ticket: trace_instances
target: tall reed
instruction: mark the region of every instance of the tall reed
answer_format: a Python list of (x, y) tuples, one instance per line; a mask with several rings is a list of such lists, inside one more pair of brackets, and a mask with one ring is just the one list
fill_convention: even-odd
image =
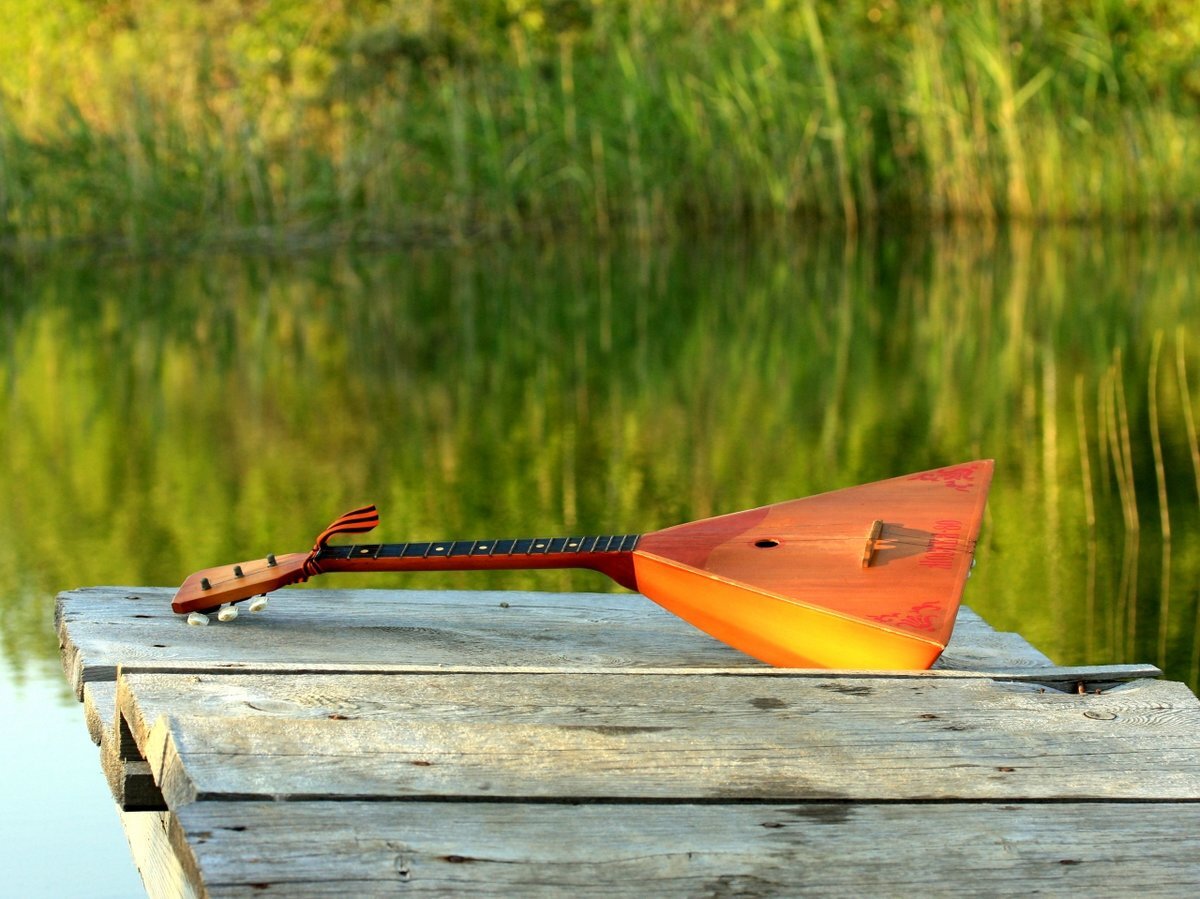
[[(1200, 441), (1198, 437), (1188, 379), (1185, 348), (1186, 329), (1180, 324), (1176, 333), (1176, 357), (1178, 381), (1182, 409), (1196, 490), (1197, 504), (1200, 509)], [(1190, 670), (1190, 682), (1194, 685), (1200, 684), (1200, 591), (1192, 590), (1196, 607)]]
[(1119, 489), (1125, 524), (1125, 543), (1122, 560), (1122, 574), (1117, 606), (1118, 626), (1124, 635), (1124, 651), (1128, 653), (1136, 643), (1138, 627), (1138, 572), (1140, 552), (1140, 522), (1137, 500), (1131, 433), (1124, 384), (1123, 354), (1118, 347), (1108, 373), (1110, 397), (1113, 410), (1110, 416), (1110, 446)]
[(970, 0), (949, 11), (942, 3), (769, 4), (764, 8), (625, 0), (593, 5), (430, 0), (423, 5), (214, 4), (182, 10), (169, 6), (27, 6), (27, 35), (0, 35), (0, 234), (25, 244), (90, 237), (147, 246), (183, 239), (233, 240), (328, 235), (366, 240), (630, 227), (645, 235), (817, 217), (864, 225), (899, 216), (1076, 220), (1178, 220), (1200, 214), (1200, 88), (1190, 64), (1200, 49), (1184, 0), (1156, 6), (1158, 21), (1107, 14), (1105, 2), (1081, 8)]
[(1085, 608), (1086, 648), (1089, 655), (1095, 652), (1095, 621), (1098, 542), (1096, 509), (1090, 459), (1091, 448), (1084, 405), (1085, 391), (1085, 375), (1081, 372), (1076, 375), (1074, 387), (1074, 404), (1076, 416), (1078, 450), (1086, 526), (1086, 561)]
[(1159, 589), (1159, 615), (1158, 662), (1160, 666), (1165, 664), (1170, 617), (1171, 551), (1171, 527), (1168, 503), (1168, 495), (1159, 420), (1158, 381), (1159, 360), (1162, 347), (1163, 331), (1155, 331), (1151, 349), (1147, 387), (1148, 395), (1149, 425), (1151, 449), (1153, 454), (1160, 520), (1162, 546), (1161, 551), (1161, 573)]

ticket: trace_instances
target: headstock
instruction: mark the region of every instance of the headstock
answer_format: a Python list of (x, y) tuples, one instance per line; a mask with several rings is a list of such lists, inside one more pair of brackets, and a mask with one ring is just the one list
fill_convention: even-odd
[[(188, 623), (207, 624), (207, 614), (216, 612), (222, 621), (238, 617), (233, 604), (293, 584), (302, 582), (322, 570), (314, 561), (333, 535), (345, 533), (362, 533), (372, 530), (379, 522), (378, 512), (374, 504), (345, 513), (334, 521), (318, 536), (311, 552), (286, 554), (201, 570), (189, 576), (180, 587), (172, 601), (172, 611), (188, 614)], [(265, 605), (265, 598), (250, 603), (250, 611), (260, 611)]]
[(292, 553), (278, 556), (269, 555), (265, 558), (201, 570), (189, 576), (180, 587), (172, 601), (172, 610), (178, 613), (198, 612), (207, 614), (218, 611), (224, 605), (238, 602), (308, 579), (304, 569), (309, 553)]

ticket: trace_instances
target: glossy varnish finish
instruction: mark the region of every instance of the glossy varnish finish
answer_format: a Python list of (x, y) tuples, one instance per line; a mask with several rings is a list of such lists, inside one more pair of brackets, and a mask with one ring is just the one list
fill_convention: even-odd
[(797, 667), (906, 669), (930, 667), (948, 642), (973, 555), (993, 468), (991, 460), (980, 460), (734, 513), (644, 534), (331, 546), (326, 541), (335, 534), (368, 531), (379, 521), (373, 506), (345, 514), (320, 536), (313, 550), (197, 572), (186, 580), (172, 603), (175, 611), (210, 610), (330, 571), (413, 571), (560, 568), (591, 568), (644, 595), (720, 640), (770, 664)]
[(928, 668), (947, 644), (973, 556), (993, 467), (990, 459), (906, 476), (687, 524), (644, 536), (634, 554), (635, 575), (641, 592), (719, 639), (771, 664), (801, 667), (879, 668)]

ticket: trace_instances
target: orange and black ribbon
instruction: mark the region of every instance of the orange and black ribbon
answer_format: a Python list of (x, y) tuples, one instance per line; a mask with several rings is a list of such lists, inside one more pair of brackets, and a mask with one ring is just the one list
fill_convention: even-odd
[(322, 573), (317, 558), (332, 536), (343, 533), (359, 533), (371, 531), (379, 524), (380, 520), (377, 508), (374, 504), (347, 512), (334, 521), (317, 537), (313, 548), (304, 564), (304, 571), (306, 578)]

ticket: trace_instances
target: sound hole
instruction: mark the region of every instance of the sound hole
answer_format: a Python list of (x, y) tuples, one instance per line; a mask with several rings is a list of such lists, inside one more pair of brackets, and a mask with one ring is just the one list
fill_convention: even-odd
[(764, 538), (755, 542), (754, 546), (761, 548), (772, 548), (780, 545), (780, 541), (772, 538)]

